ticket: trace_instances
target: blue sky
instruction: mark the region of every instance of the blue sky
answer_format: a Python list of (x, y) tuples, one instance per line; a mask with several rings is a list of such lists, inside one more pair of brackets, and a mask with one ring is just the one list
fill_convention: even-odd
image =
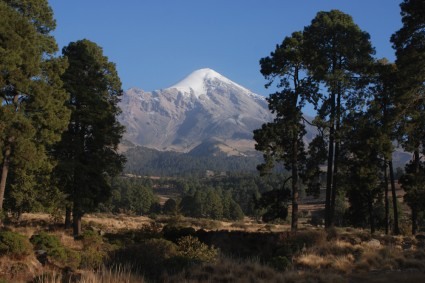
[(332, 9), (338, 9), (352, 16), (361, 29), (369, 33), (378, 58), (385, 57), (391, 61), (395, 59), (393, 50), (389, 41), (390, 35), (401, 27), (399, 0), (233, 0), (75, 0), (49, 0), (58, 26), (53, 34), (61, 48), (70, 42), (85, 38), (93, 41), (102, 47), (106, 56), (116, 64), (124, 89), (135, 87), (148, 91), (169, 87), (182, 79), (194, 70), (209, 67), (258, 94), (267, 95), (270, 91), (264, 88), (265, 80), (259, 72), (259, 59), (268, 55), (285, 37), (309, 24), (318, 11), (328, 11)]

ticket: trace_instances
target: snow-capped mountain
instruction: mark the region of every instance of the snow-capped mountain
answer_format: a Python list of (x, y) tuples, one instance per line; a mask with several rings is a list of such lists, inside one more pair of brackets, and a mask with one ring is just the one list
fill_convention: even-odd
[(201, 152), (205, 150), (218, 150), (231, 155), (243, 155), (254, 151), (253, 130), (261, 127), (263, 123), (272, 120), (272, 116), (268, 108), (265, 98), (250, 91), (211, 69), (206, 68), (195, 71), (179, 82), (165, 89), (148, 92), (135, 88), (128, 90), (124, 95), (120, 104), (122, 111), (120, 118), (121, 123), (127, 128), (124, 138), (134, 144), (161, 150), (170, 150), (182, 152)]

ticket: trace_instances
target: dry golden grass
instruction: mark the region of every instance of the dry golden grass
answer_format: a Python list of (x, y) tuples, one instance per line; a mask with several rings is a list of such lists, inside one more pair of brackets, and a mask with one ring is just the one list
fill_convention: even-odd
[[(219, 230), (253, 232), (285, 232), (281, 241), (285, 241), (284, 235), (292, 235), (287, 240), (300, 240), (304, 243), (315, 243), (311, 246), (307, 245), (288, 259), (292, 264), (286, 272), (282, 273), (255, 261), (244, 261), (225, 258), (214, 264), (195, 265), (180, 274), (164, 277), (164, 282), (326, 282), (425, 282), (425, 245), (420, 243), (412, 236), (371, 235), (368, 231), (351, 228), (339, 228), (327, 234), (321, 229), (307, 228), (301, 227), (298, 233), (294, 234), (287, 233), (290, 229), (289, 225), (267, 224), (257, 222), (247, 218), (238, 222), (231, 222), (179, 217), (166, 217), (160, 216), (155, 221), (161, 227), (170, 222), (207, 230)], [(23, 214), (21, 222), (8, 228), (29, 237), (42, 230), (50, 229), (49, 233), (57, 235), (64, 246), (80, 252), (83, 248), (81, 241), (74, 241), (70, 231), (64, 231), (53, 225), (51, 216), (45, 214)], [(141, 216), (90, 214), (83, 217), (83, 228), (94, 227), (105, 232), (114, 233), (140, 229), (154, 222), (154, 220)], [(7, 258), (0, 258), (0, 279), (6, 279), (12, 282), (23, 282), (31, 280), (30, 276), (49, 271), (38, 262), (34, 255), (22, 261), (12, 261)], [(142, 277), (125, 268), (111, 269), (102, 268), (99, 272), (78, 269), (74, 275), (79, 277), (79, 282), (144, 282)], [(68, 282), (63, 274), (53, 272), (52, 276), (46, 274), (40, 278), (41, 282)], [(375, 279), (375, 275), (380, 275), (380, 279)]]
[(43, 267), (40, 262), (36, 259), (34, 255), (30, 255), (24, 259), (18, 260), (13, 259), (4, 257), (0, 257), (0, 279), (3, 279), (7, 282), (27, 282), (33, 278), (33, 274), (37, 274), (43, 271)]
[(76, 274), (63, 274), (56, 271), (48, 272), (36, 277), (36, 282), (43, 283), (59, 283), (68, 282), (91, 283), (144, 283), (145, 279), (140, 275), (136, 275), (131, 272), (130, 268), (123, 267), (119, 267), (109, 268), (103, 267), (96, 271), (82, 271)]
[(329, 272), (323, 272), (295, 271), (279, 272), (269, 267), (259, 263), (254, 260), (250, 261), (243, 261), (226, 258), (215, 264), (206, 264), (195, 266), (190, 269), (176, 275), (165, 277), (163, 281), (168, 283), (181, 282), (191, 283), (200, 282), (226, 282), (243, 283), (247, 282), (270, 283), (276, 282), (283, 283), (308, 283), (312, 282), (321, 283), (342, 283), (348, 282), (343, 276)]

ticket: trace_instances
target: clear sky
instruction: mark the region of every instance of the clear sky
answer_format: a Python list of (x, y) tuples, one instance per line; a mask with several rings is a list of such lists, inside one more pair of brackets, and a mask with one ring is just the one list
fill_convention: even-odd
[(205, 0), (49, 0), (57, 22), (57, 27), (54, 34), (61, 48), (70, 42), (85, 38), (95, 42), (102, 47), (106, 56), (116, 64), (124, 89), (135, 87), (148, 91), (169, 87), (182, 79), (194, 70), (207, 67), (211, 68), (232, 80), (259, 94), (266, 95), (271, 91), (264, 89), (265, 80), (259, 72), (259, 59), (268, 56), (285, 37), (309, 24), (318, 11), (328, 11), (332, 9), (338, 9), (352, 16), (361, 29), (369, 33), (378, 58), (384, 57), (394, 61), (394, 52), (389, 41), (390, 35), (401, 27), (400, 4), (402, 0)]

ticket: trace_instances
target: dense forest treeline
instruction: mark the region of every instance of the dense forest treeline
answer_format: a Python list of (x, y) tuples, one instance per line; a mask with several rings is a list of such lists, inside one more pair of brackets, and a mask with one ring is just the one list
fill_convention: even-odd
[[(262, 194), (280, 189), (283, 179), (282, 175), (275, 174), (264, 178), (254, 175), (246, 174), (231, 174), (227, 176), (221, 176), (198, 178), (169, 177), (165, 178), (133, 177), (117, 177), (112, 180), (112, 186), (111, 197), (106, 201), (101, 203), (96, 211), (112, 213), (124, 213), (138, 215), (156, 215), (160, 214), (171, 215), (180, 215), (198, 218), (209, 218), (219, 220), (240, 220), (245, 216), (260, 219), (273, 203), (268, 203), (262, 206), (258, 202)], [(168, 200), (161, 205), (158, 195), (168, 195)], [(287, 206), (289, 201), (283, 200), (282, 206)]]
[(138, 146), (129, 149), (124, 153), (127, 159), (127, 161), (124, 172), (142, 176), (169, 176), (194, 177), (204, 177), (207, 171), (212, 171), (218, 174), (222, 172), (249, 172), (256, 173), (256, 167), (262, 160), (261, 155), (251, 156), (227, 156), (225, 153), (221, 154), (206, 156), (195, 156), (188, 153), (182, 153), (167, 151), (165, 152)]

